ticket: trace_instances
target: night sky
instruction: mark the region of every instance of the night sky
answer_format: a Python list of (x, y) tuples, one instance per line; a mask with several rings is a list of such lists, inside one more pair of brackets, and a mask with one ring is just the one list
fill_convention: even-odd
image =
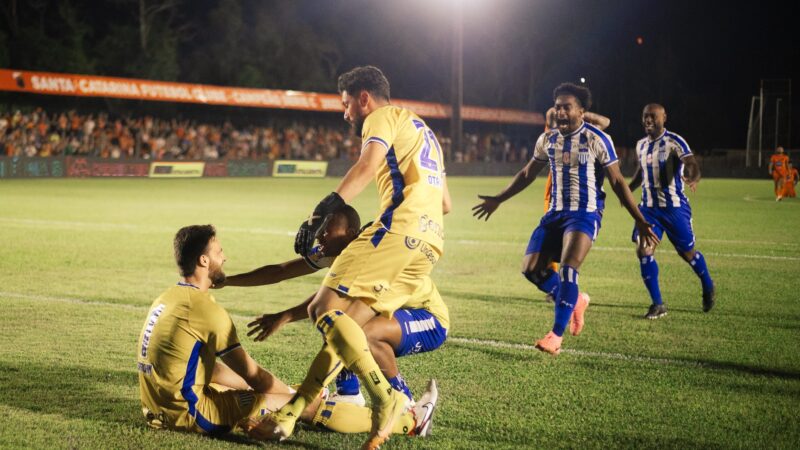
[[(649, 102), (663, 103), (668, 111), (668, 128), (684, 136), (696, 151), (745, 147), (751, 97), (758, 94), (761, 79), (786, 78), (797, 80), (798, 71), (790, 62), (800, 59), (791, 11), (763, 1), (739, 7), (732, 2), (674, 1), (649, 1), (463, 0), (464, 98), (465, 104), (522, 109), (543, 112), (552, 104), (551, 92), (558, 83), (585, 78), (594, 95), (594, 110), (611, 118), (609, 131), (618, 146), (631, 146), (643, 133), (639, 122), (642, 107)], [(453, 0), (329, 0), (265, 1), (259, 0), (240, 0), (244, 19), (250, 21), (281, 8), (295, 8), (292, 23), (279, 32), (287, 42), (296, 41), (295, 30), (307, 29), (337, 50), (334, 72), (341, 73), (356, 65), (373, 64), (383, 69), (391, 80), (393, 97), (449, 103), (454, 7)], [(136, 18), (137, 1), (108, 2), (99, 7), (78, 0), (96, 40), (120, 17)], [(179, 4), (178, 24), (200, 24), (221, 2), (209, 0), (185, 0)], [(210, 39), (198, 25), (187, 27), (179, 48), (181, 54), (201, 55)], [(785, 100), (783, 113), (798, 112), (780, 129), (781, 145), (800, 148), (800, 129), (787, 137), (790, 128), (798, 130), (800, 111), (796, 95), (789, 109)], [(215, 83), (223, 80), (196, 79), (186, 69), (178, 75), (178, 81)], [(335, 76), (326, 84), (317, 82), (320, 91), (335, 92)], [(270, 88), (297, 89), (302, 87), (296, 79)], [(106, 68), (102, 75), (121, 76)], [(766, 142), (767, 148), (775, 144), (773, 137)]]

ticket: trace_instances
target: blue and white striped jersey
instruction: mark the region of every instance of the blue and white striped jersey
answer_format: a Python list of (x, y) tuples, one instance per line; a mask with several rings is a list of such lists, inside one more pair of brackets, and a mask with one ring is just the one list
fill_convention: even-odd
[[(663, 133), (657, 138), (652, 141), (648, 135), (637, 142), (636, 149), (638, 162), (642, 170), (642, 196), (641, 205), (648, 207), (679, 207), (683, 205), (688, 205), (688, 200), (684, 194), (684, 184), (682, 179), (684, 166), (682, 159), (692, 154), (688, 145), (682, 137), (665, 129)], [(669, 168), (671, 154), (678, 156), (677, 167)]]
[(537, 141), (533, 156), (536, 160), (549, 163), (552, 178), (552, 182), (549, 211), (576, 211), (591, 212), (603, 210), (605, 194), (603, 190), (604, 175), (604, 167), (617, 163), (618, 159), (611, 138), (593, 125), (585, 123), (571, 134), (564, 136), (557, 129), (543, 133)]

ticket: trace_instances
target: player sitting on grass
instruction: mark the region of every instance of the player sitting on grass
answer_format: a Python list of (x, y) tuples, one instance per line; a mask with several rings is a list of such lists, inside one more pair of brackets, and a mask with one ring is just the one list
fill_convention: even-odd
[[(390, 384), (413, 401), (412, 393), (399, 371), (396, 357), (432, 351), (440, 347), (446, 339), (449, 322), (449, 311), (434, 285), (430, 298), (414, 300), (396, 311), (391, 318), (377, 316), (367, 322), (364, 329), (371, 352)], [(318, 239), (319, 243), (308, 256), (276, 264), (267, 265), (249, 272), (228, 277), (225, 282), (213, 287), (218, 288), (226, 286), (258, 286), (271, 284), (313, 273), (320, 269), (329, 267), (345, 247), (359, 235), (360, 218), (355, 209), (345, 204), (335, 212)], [(264, 314), (247, 325), (251, 328), (247, 335), (254, 336), (256, 341), (262, 341), (273, 334), (285, 324), (309, 318), (308, 307), (314, 295), (295, 307), (274, 314)], [(336, 380), (336, 394), (331, 396), (331, 400), (352, 402), (361, 405), (365, 403), (357, 377), (349, 370), (343, 369)]]
[[(142, 410), (148, 424), (152, 427), (217, 435), (239, 428), (248, 432), (251, 437), (262, 438), (257, 418), (280, 408), (292, 398), (293, 392), (287, 385), (256, 363), (241, 346), (235, 327), (228, 313), (208, 292), (210, 285), (224, 282), (223, 265), (226, 257), (212, 225), (196, 225), (182, 228), (176, 235), (174, 241), (175, 257), (183, 279), (157, 298), (150, 308), (137, 345), (137, 364)], [(352, 433), (370, 431), (372, 422), (370, 409), (351, 404), (327, 401), (319, 397), (305, 407), (299, 419), (334, 431)], [(421, 399), (418, 406), (400, 416), (394, 425), (392, 432), (424, 436), (430, 428), (430, 401), (436, 402), (437, 393), (434, 384), (428, 398)]]

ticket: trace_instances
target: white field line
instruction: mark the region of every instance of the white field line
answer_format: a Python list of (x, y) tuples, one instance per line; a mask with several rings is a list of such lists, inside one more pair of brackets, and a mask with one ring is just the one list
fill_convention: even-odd
[[(708, 364), (663, 358), (654, 358), (629, 355), (618, 353), (597, 352), (569, 349), (562, 349), (562, 353), (583, 357), (587, 357), (654, 364), (686, 366), (691, 367), (712, 367)], [(57, 302), (90, 306), (97, 305), (145, 312), (148, 306), (141, 306), (119, 303), (84, 300), (76, 298), (35, 295), (0, 291), (0, 299), (19, 299), (49, 302)], [(449, 337), (446, 341), (471, 346), (501, 348), (517, 350), (532, 351), (536, 350), (534, 346), (530, 345), (491, 340), (454, 337)], [(250, 322), (253, 318), (236, 314), (230, 314), (234, 319)]]
[[(109, 231), (124, 230), (130, 232), (174, 233), (173, 227), (154, 226), (145, 226), (133, 224), (93, 222), (43, 220), (35, 219), (0, 218), (0, 224), (15, 227), (36, 227), (50, 229), (88, 230)], [(784, 261), (800, 261), (800, 257), (788, 256), (740, 254), (736, 253), (702, 252), (709, 256), (732, 258), (757, 259)], [(289, 230), (283, 230), (260, 228), (249, 228), (225, 227), (219, 229), (223, 232), (228, 233), (261, 234), (280, 236), (294, 236), (296, 232)], [(454, 240), (449, 242), (460, 245), (478, 245), (523, 247), (525, 243), (521, 241)], [(704, 241), (728, 244), (748, 244), (768, 246), (782, 245), (787, 246), (800, 246), (800, 244), (790, 243), (777, 243), (765, 241), (716, 240), (709, 239)], [(633, 243), (630, 247), (615, 247), (593, 246), (596, 251), (604, 251), (634, 253)]]

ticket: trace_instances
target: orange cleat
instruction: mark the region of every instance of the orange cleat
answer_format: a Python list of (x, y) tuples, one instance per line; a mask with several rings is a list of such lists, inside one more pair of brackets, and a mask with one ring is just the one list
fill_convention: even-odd
[(585, 323), (584, 318), (584, 314), (589, 305), (590, 299), (589, 295), (585, 293), (580, 293), (569, 324), (570, 333), (574, 336), (578, 336), (581, 332)]
[(556, 335), (551, 331), (544, 337), (536, 341), (535, 347), (541, 351), (554, 355), (558, 355), (561, 349), (562, 337)]

